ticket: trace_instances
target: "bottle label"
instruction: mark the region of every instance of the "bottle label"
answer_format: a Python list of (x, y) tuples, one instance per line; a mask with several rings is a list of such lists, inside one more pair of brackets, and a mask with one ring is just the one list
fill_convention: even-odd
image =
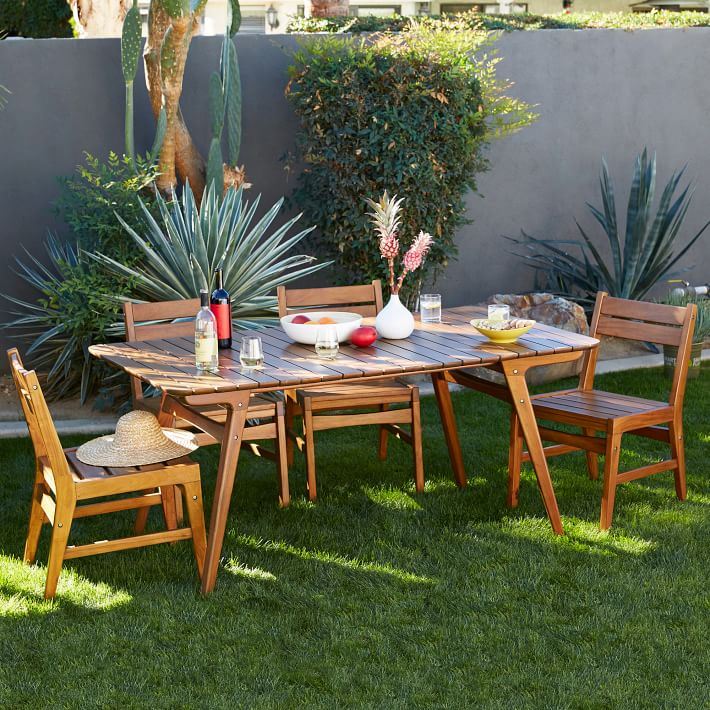
[(211, 362), (217, 359), (217, 340), (213, 337), (205, 337), (201, 338), (196, 338), (195, 347), (195, 351), (196, 361), (199, 363)]
[(230, 339), (232, 335), (231, 304), (211, 304), (210, 309), (214, 315), (217, 322), (217, 337), (219, 340)]

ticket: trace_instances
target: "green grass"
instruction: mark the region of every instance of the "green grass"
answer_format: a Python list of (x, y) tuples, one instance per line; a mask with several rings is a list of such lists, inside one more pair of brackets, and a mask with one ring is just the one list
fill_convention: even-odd
[[(551, 534), (531, 470), (525, 467), (518, 510), (504, 507), (508, 413), (503, 405), (470, 392), (453, 395), (471, 484), (461, 492), (453, 484), (434, 401), (424, 399), (426, 492), (414, 495), (408, 450), (394, 441), (388, 464), (377, 462), (375, 430), (346, 430), (319, 435), (320, 500), (315, 506), (305, 501), (302, 461), (292, 471), (293, 504), (287, 511), (276, 508), (276, 478), (270, 462), (242, 458), (216, 593), (200, 599), (189, 543), (76, 560), (66, 565), (55, 602), (42, 601), (44, 568), (22, 566), (21, 559), (33, 468), (28, 441), (0, 441), (0, 707), (379, 707), (532, 707), (563, 708), (708, 707), (708, 681), (710, 501), (710, 371), (699, 379), (688, 384), (686, 409), (689, 499), (677, 502), (671, 473), (621, 486), (612, 531), (600, 534), (597, 527), (601, 482), (588, 481), (582, 454), (556, 459), (551, 468), (567, 534), (558, 538)], [(657, 370), (599, 377), (599, 387), (661, 398), (668, 384)], [(126, 534), (131, 515), (78, 522), (77, 539)], [(629, 439), (622, 463), (630, 467), (664, 455), (660, 444)], [(217, 450), (199, 451), (207, 500), (213, 492)], [(46, 532), (39, 559), (46, 560)]]

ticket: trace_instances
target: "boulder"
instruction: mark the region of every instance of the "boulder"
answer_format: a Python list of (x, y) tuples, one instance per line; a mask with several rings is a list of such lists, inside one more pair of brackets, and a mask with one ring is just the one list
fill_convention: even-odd
[[(480, 305), (500, 304), (509, 305), (512, 317), (532, 319), (544, 324), (553, 326), (566, 331), (588, 335), (589, 328), (584, 309), (578, 304), (561, 297), (548, 293), (532, 293), (528, 294), (497, 294), (490, 297), (486, 303)], [(528, 372), (527, 379), (528, 384), (540, 384), (578, 375), (582, 364), (581, 359), (575, 362), (534, 368)], [(500, 382), (504, 381), (502, 375), (483, 368), (476, 368), (477, 375)]]

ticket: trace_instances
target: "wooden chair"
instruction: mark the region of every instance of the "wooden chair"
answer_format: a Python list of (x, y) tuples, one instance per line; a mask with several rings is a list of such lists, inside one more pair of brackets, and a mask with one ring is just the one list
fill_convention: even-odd
[[(35, 372), (25, 370), (17, 349), (8, 350), (11, 369), (35, 452), (35, 479), (28, 532), (23, 560), (30, 565), (35, 561), (42, 526), (47, 521), (52, 527), (52, 531), (44, 598), (55, 597), (58, 580), (64, 560), (127, 549), (191, 539), (199, 573), (201, 578), (206, 548), (206, 539), (199, 466), (187, 456), (164, 463), (126, 468), (105, 468), (86, 465), (77, 459), (75, 447), (63, 450)], [(122, 510), (145, 509), (165, 502), (161, 493), (165, 485), (171, 492), (176, 485), (184, 495), (189, 518), (189, 526), (165, 531), (78, 545), (67, 545), (73, 520)], [(108, 497), (112, 500), (85, 502), (91, 499)], [(138, 494), (131, 497), (115, 498), (118, 494)]]
[[(244, 430), (242, 445), (254, 454), (275, 460), (279, 481), (279, 502), (282, 507), (288, 506), (290, 501), (286, 447), (285, 410), (283, 401), (275, 401), (259, 396), (252, 396), (249, 407), (247, 425)], [(182, 300), (140, 304), (128, 302), (124, 304), (124, 318), (127, 342), (139, 343), (149, 340), (168, 338), (194, 338), (194, 317), (200, 307), (199, 299)], [(179, 417), (181, 406), (179, 402), (170, 397), (145, 397), (142, 383), (138, 377), (131, 377), (131, 390), (134, 409), (146, 409), (156, 414), (162, 425), (195, 430), (199, 445), (218, 443), (210, 434), (198, 430), (190, 423)], [(214, 421), (224, 422), (227, 415), (225, 408), (218, 406), (202, 408), (199, 413)], [(275, 451), (270, 451), (256, 444), (260, 440), (274, 440)], [(136, 523), (140, 529), (141, 520)]]
[[(286, 408), (286, 427), (289, 434), (288, 449), (289, 464), (293, 459), (293, 440), (297, 438), (293, 431), (293, 421), (296, 414), (303, 417), (304, 448), (306, 457), (308, 498), (314, 501), (317, 496), (314, 432), (335, 428), (368, 425), (380, 425), (379, 458), (384, 461), (387, 454), (388, 436), (391, 434), (411, 445), (413, 450), (415, 487), (417, 492), (423, 491), (424, 480), (421, 433), (419, 391), (417, 387), (398, 381), (387, 382), (331, 383), (287, 393)], [(370, 284), (354, 286), (306, 289), (287, 289), (281, 286), (277, 289), (280, 317), (292, 312), (316, 312), (320, 310), (334, 310), (358, 313), (364, 317), (374, 317), (383, 306), (380, 280), (375, 280)], [(410, 425), (410, 432), (401, 428), (401, 423)], [(390, 405), (405, 405), (391, 411)]]
[[(676, 494), (680, 501), (686, 498), (686, 473), (682, 413), (690, 351), (697, 310), (695, 304), (679, 307), (614, 298), (599, 292), (590, 328), (592, 338), (604, 335), (633, 340), (678, 346), (678, 355), (668, 403), (594, 390), (593, 385), (598, 350), (586, 352), (578, 388), (532, 396), (534, 412), (538, 420), (555, 422), (581, 428), (582, 434), (573, 434), (542, 426), (538, 429), (542, 439), (556, 444), (545, 449), (547, 457), (585, 450), (590, 478), (598, 478), (598, 454), (604, 455), (604, 475), (600, 522), (601, 530), (611, 527), (617, 485), (664, 471), (674, 471)], [(622, 438), (626, 433), (662, 441), (670, 445), (671, 459), (619, 473)], [(530, 459), (523, 449), (523, 437), (517, 417), (513, 414), (511, 425), (511, 443), (509, 461), (508, 504), (517, 505), (521, 463)], [(595, 432), (603, 432), (604, 436), (597, 436)]]

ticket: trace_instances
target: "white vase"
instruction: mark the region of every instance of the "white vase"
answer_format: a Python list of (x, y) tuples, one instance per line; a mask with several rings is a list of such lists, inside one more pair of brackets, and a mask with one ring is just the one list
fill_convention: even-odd
[(385, 307), (377, 314), (375, 323), (379, 336), (388, 339), (403, 339), (408, 337), (414, 330), (414, 318), (410, 311), (401, 303), (398, 294), (392, 294), (389, 301)]

